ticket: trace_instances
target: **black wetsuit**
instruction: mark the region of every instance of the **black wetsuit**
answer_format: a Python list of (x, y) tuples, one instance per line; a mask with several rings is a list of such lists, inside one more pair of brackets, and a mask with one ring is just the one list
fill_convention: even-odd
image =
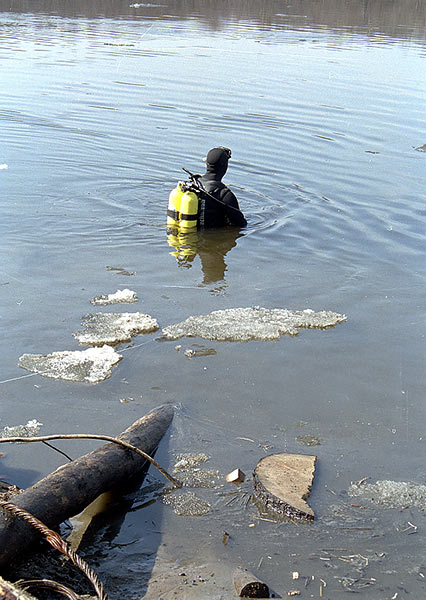
[(203, 228), (220, 228), (228, 225), (242, 227), (246, 226), (247, 222), (243, 214), (240, 210), (237, 198), (233, 193), (221, 180), (227, 171), (228, 163), (228, 157), (225, 152), (214, 164), (207, 163), (205, 174), (198, 178), (202, 187), (220, 202), (216, 201), (205, 194), (199, 194), (200, 203), (199, 222), (199, 226)]

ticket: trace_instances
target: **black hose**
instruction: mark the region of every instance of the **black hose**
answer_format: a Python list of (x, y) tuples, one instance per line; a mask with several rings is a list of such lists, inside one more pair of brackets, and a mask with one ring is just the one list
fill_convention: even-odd
[(199, 192), (206, 195), (209, 198), (215, 201), (225, 207), (225, 208), (234, 210), (240, 213), (242, 212), (238, 209), (225, 203), (214, 196), (207, 191), (199, 180), (199, 178), (195, 175), (185, 168), (181, 169), (188, 174), (193, 184)]

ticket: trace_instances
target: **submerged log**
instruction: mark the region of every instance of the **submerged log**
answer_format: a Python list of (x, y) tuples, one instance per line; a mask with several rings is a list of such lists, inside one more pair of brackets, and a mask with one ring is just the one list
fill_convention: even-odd
[(258, 598), (270, 598), (269, 587), (246, 569), (239, 567), (234, 570), (233, 577), (235, 588), (239, 597)]
[(254, 471), (254, 497), (262, 503), (265, 508), (279, 514), (295, 519), (314, 520), (314, 513), (305, 500), (309, 497), (313, 481), (315, 468), (316, 456), (296, 454), (279, 453), (267, 456), (260, 460)]
[[(63, 521), (79, 513), (102, 493), (125, 485), (129, 480), (150, 464), (145, 459), (135, 452), (113, 443), (109, 443), (61, 467), (26, 490), (13, 498), (14, 504), (28, 511), (50, 528), (55, 528)], [(173, 417), (173, 406), (163, 404), (135, 422), (118, 437), (142, 450), (152, 456), (170, 424)], [(28, 523), (4, 511), (0, 511), (0, 569), (2, 569), (31, 543), (40, 538), (40, 534)]]

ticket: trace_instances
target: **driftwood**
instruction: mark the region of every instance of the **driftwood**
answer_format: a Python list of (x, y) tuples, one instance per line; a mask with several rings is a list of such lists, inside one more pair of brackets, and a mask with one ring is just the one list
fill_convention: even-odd
[(260, 460), (253, 473), (254, 489), (254, 497), (268, 510), (293, 519), (314, 520), (314, 513), (305, 500), (309, 497), (313, 481), (316, 460), (316, 456), (306, 455), (281, 453), (267, 456)]
[[(48, 527), (55, 528), (63, 521), (79, 513), (99, 495), (109, 490), (126, 485), (130, 479), (149, 465), (143, 457), (130, 450), (121, 447), (113, 443), (109, 443), (63, 466), (20, 494), (13, 498), (14, 504), (25, 509), (43, 522)], [(118, 437), (149, 454), (153, 454), (170, 424), (173, 417), (173, 406), (164, 405), (153, 410), (137, 421)], [(0, 510), (0, 570), (19, 554), (26, 550), (29, 544), (40, 538), (40, 534), (26, 522)]]
[(245, 569), (239, 567), (234, 570), (233, 577), (235, 588), (239, 597), (258, 598), (270, 598), (269, 587), (251, 573)]
[(32, 596), (26, 592), (16, 587), (14, 584), (7, 581), (0, 577), (0, 598), (3, 600), (37, 600)]

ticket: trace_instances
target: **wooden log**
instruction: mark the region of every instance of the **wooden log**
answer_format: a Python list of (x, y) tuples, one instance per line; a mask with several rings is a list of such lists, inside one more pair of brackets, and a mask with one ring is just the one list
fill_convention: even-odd
[(266, 509), (293, 519), (314, 520), (314, 513), (305, 500), (310, 494), (314, 476), (316, 456), (296, 454), (279, 453), (267, 456), (260, 460), (253, 473), (254, 489), (254, 496)]
[[(63, 521), (79, 513), (102, 493), (118, 487), (124, 487), (129, 480), (148, 466), (146, 459), (134, 452), (113, 443), (109, 443), (61, 467), (12, 499), (14, 503), (28, 511), (50, 528), (55, 528)], [(173, 417), (173, 407), (167, 404), (154, 409), (134, 423), (120, 435), (119, 439), (126, 441), (152, 456), (170, 424)], [(41, 538), (40, 533), (22, 519), (17, 518), (3, 510), (0, 510), (0, 571), (20, 553), (24, 551), (30, 543)]]
[(270, 598), (269, 587), (246, 569), (239, 567), (237, 567), (234, 571), (233, 575), (234, 585), (239, 597), (258, 598)]

